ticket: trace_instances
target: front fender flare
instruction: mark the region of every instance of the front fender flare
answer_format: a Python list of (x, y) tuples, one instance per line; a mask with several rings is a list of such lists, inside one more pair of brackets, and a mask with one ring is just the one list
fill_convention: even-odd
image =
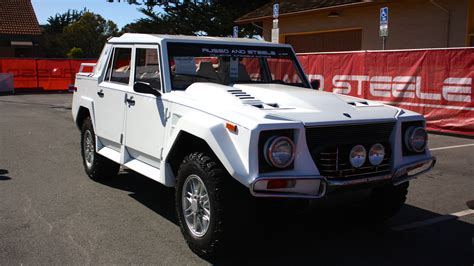
[[(249, 173), (248, 164), (244, 164), (244, 159), (237, 148), (230, 134), (234, 134), (228, 131), (225, 126), (226, 121), (208, 114), (204, 114), (200, 112), (192, 112), (180, 118), (175, 124), (171, 126), (173, 128), (168, 141), (169, 145), (164, 150), (164, 161), (167, 162), (171, 151), (175, 145), (180, 145), (176, 142), (180, 133), (181, 132), (185, 132), (203, 140), (217, 157), (229, 174), (243, 184), (247, 186)], [(174, 182), (174, 175), (169, 167), (165, 167), (166, 171), (166, 183), (170, 185), (169, 182)]]

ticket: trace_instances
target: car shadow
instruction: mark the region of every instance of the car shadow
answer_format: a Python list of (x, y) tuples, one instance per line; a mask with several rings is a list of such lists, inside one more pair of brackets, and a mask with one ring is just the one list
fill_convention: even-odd
[[(339, 207), (323, 209), (313, 209), (311, 213), (289, 212), (277, 212), (255, 223), (252, 232), (241, 232), (243, 237), (226, 247), (223, 256), (207, 261), (215, 265), (240, 265), (244, 264), (273, 265), (437, 265), (473, 265), (473, 249), (474, 225), (455, 219), (428, 226), (405, 231), (395, 231), (392, 226), (433, 218), (441, 215), (436, 213), (406, 204), (399, 214), (383, 225), (376, 225), (363, 217), (357, 208), (347, 208)], [(131, 197), (164, 218), (178, 225), (174, 207), (174, 190), (136, 173), (130, 171), (119, 174), (117, 178), (101, 181), (102, 184), (129, 192)]]
[(155, 212), (164, 218), (178, 225), (178, 221), (174, 209), (174, 188), (167, 187), (155, 181), (130, 170), (122, 170), (117, 177), (106, 179), (99, 181), (101, 184), (118, 189), (130, 192), (129, 196)]
[(8, 170), (4, 169), (0, 169), (0, 181), (6, 181), (11, 179), (10, 177), (6, 176), (9, 172)]

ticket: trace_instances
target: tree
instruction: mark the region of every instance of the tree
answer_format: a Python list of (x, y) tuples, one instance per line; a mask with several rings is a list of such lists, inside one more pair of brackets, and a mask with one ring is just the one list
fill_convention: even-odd
[(43, 30), (43, 34), (40, 38), (40, 42), (41, 46), (43, 52), (46, 57), (55, 58), (60, 58), (64, 57), (66, 52), (69, 50), (62, 38), (63, 29), (67, 26), (77, 21), (88, 10), (84, 9), (80, 11), (76, 10), (69, 10), (62, 14), (57, 13), (53, 16), (50, 16), (47, 20), (47, 24), (42, 26)]
[(118, 29), (116, 24), (110, 20), (106, 20), (101, 16), (88, 11), (85, 9), (81, 11), (73, 10), (69, 10), (65, 13), (56, 15), (48, 18), (48, 23), (43, 26), (44, 32), (40, 41), (43, 52), (46, 57), (53, 57), (58, 58), (71, 57), (94, 58), (98, 57), (104, 44), (110, 36), (118, 36)]
[(74, 47), (67, 53), (67, 57), (70, 58), (82, 58), (84, 57), (84, 53), (82, 49), (80, 48)]
[[(224, 0), (213, 0), (194, 1), (188, 0), (180, 1), (146, 0), (141, 2), (137, 1), (129, 0), (129, 3), (136, 5), (142, 5), (139, 9), (146, 17), (135, 22), (127, 25), (121, 30), (124, 32), (132, 32), (178, 34), (195, 35), (226, 36), (230, 36), (232, 32), (232, 28), (234, 24), (234, 20), (246, 13), (270, 1), (271, 0), (262, 0), (246, 1), (244, 5), (242, 1)], [(240, 35), (251, 37), (255, 35), (261, 35), (260, 29), (252, 25), (241, 26)], [(153, 8), (159, 6), (164, 11), (157, 11)]]
[(47, 19), (47, 23), (44, 27), (45, 32), (50, 33), (62, 33), (64, 28), (69, 25), (79, 20), (85, 12), (89, 12), (88, 11), (85, 7), (84, 9), (80, 11), (76, 10), (69, 10), (66, 12), (62, 14), (57, 13), (53, 16), (51, 16)]
[(84, 57), (93, 58), (98, 57), (105, 43), (109, 37), (116, 36), (118, 35), (118, 30), (117, 26), (114, 22), (105, 20), (102, 16), (89, 12), (85, 12), (79, 20), (67, 26), (63, 30), (63, 38), (68, 47), (75, 47), (80, 48), (84, 51), (83, 55)]

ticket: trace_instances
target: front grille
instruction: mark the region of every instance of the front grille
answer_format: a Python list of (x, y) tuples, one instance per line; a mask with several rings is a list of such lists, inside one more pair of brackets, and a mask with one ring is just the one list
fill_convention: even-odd
[[(396, 123), (388, 122), (390, 123), (367, 124), (336, 126), (327, 126), (306, 128), (306, 138), (309, 150), (314, 161), (320, 172), (320, 174), (328, 178), (336, 179), (341, 178), (349, 178), (354, 179), (359, 178), (363, 178), (370, 175), (379, 175), (389, 173), (391, 169), (392, 148), (390, 142), (390, 138)], [(359, 168), (355, 168), (350, 165), (349, 158), (350, 151), (354, 146), (359, 144), (364, 146), (368, 153), (371, 146), (377, 143), (382, 144), (385, 148), (385, 157), (381, 164), (377, 166), (370, 165), (368, 158), (363, 166)]]

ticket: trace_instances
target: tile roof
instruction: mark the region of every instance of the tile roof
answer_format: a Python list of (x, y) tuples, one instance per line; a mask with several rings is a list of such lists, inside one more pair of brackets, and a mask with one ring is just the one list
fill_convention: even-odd
[(37, 18), (30, 0), (0, 0), (0, 35), (41, 35), (41, 30), (38, 23)]
[[(280, 15), (288, 13), (298, 12), (305, 11), (314, 10), (322, 8), (334, 7), (335, 6), (349, 4), (367, 2), (371, 1), (363, 0), (279, 0)], [(270, 1), (270, 2), (255, 10), (251, 12), (244, 15), (236, 20), (236, 22), (254, 21), (259, 18), (267, 17), (272, 16), (273, 12), (273, 7), (274, 1)]]

